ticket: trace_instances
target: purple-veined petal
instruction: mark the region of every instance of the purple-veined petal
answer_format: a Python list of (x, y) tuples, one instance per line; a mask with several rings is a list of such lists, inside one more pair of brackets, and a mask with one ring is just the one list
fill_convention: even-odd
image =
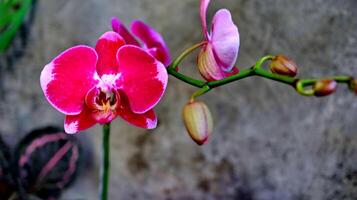
[(97, 84), (97, 80), (94, 79), (94, 75), (96, 70), (96, 65), (98, 57), (94, 49), (88, 46), (80, 45), (68, 49), (62, 53), (45, 66), (41, 73), (40, 79), (41, 87), (47, 99), (56, 109), (65, 114), (70, 115), (74, 115), (78, 114), (82, 111), (86, 94), (93, 86)]
[(163, 95), (167, 85), (168, 75), (164, 65), (144, 50), (138, 47), (131, 45), (125, 45), (119, 49), (117, 56), (119, 64), (119, 72), (121, 75), (116, 84), (118, 88), (122, 90), (127, 96), (131, 109), (134, 113), (141, 114), (146, 112), (154, 107), (159, 101)]
[(210, 37), (208, 32), (207, 23), (207, 19), (206, 21), (207, 15), (206, 17), (207, 13), (207, 9), (210, 2), (210, 0), (201, 0), (200, 3), (200, 15), (202, 27), (202, 30), (206, 38), (206, 40), (209, 40)]
[(98, 40), (95, 48), (98, 55), (98, 60), (96, 69), (99, 76), (101, 76), (104, 74), (116, 74), (118, 70), (118, 63), (116, 58), (116, 54), (119, 48), (125, 44), (125, 41), (118, 33), (111, 31), (108, 32), (104, 33)]
[(141, 21), (137, 20), (132, 23), (131, 28), (132, 31), (134, 35), (138, 37), (144, 43), (146, 48), (149, 50), (152, 48), (155, 48), (155, 53), (153, 56), (160, 61), (166, 66), (168, 66), (171, 62), (169, 50), (166, 45), (163, 38), (159, 33), (149, 26)]
[(111, 22), (113, 31), (114, 31), (121, 35), (124, 39), (127, 45), (128, 44), (134, 45), (136, 46), (140, 46), (139, 42), (135, 39), (133, 35), (129, 32), (125, 26), (118, 18), (114, 17), (112, 17), (112, 21)]
[(239, 33), (237, 27), (232, 20), (231, 15), (229, 11), (225, 9), (220, 9), (215, 15), (213, 19), (211, 39), (211, 44), (212, 44), (216, 59), (217, 59), (217, 63), (221, 65), (222, 69), (226, 71), (230, 71), (233, 67), (236, 61), (238, 54), (240, 42)]

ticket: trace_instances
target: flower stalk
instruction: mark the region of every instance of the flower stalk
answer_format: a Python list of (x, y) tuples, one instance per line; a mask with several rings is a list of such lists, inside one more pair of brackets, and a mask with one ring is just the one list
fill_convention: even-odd
[(314, 90), (306, 87), (313, 86), (317, 82), (325, 79), (334, 80), (338, 83), (344, 83), (350, 85), (354, 77), (342, 75), (323, 78), (305, 79), (287, 76), (269, 72), (263, 68), (264, 63), (272, 60), (275, 57), (271, 55), (264, 56), (257, 61), (253, 67), (243, 70), (236, 74), (225, 78), (220, 80), (212, 81), (204, 81), (188, 76), (177, 71), (176, 68), (183, 60), (189, 53), (203, 45), (202, 43), (199, 43), (191, 47), (186, 50), (176, 59), (172, 63), (167, 69), (168, 73), (174, 77), (188, 84), (201, 89), (191, 96), (190, 100), (210, 91), (211, 89), (225, 85), (235, 81), (253, 76), (257, 76), (272, 80), (289, 85), (295, 88), (298, 93), (305, 96), (314, 96)]
[(103, 125), (103, 129), (102, 154), (103, 152), (102, 157), (101, 176), (100, 197), (101, 200), (107, 200), (108, 198), (109, 185), (110, 165), (110, 123), (108, 123)]

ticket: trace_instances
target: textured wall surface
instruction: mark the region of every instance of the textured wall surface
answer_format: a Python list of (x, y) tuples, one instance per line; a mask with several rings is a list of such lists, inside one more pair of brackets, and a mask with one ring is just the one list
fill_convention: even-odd
[[(341, 85), (336, 94), (325, 98), (302, 97), (288, 86), (259, 78), (251, 78), (214, 90), (200, 99), (208, 104), (215, 118), (215, 131), (208, 144), (202, 147), (195, 146), (186, 133), (181, 118), (181, 109), (195, 89), (171, 77), (166, 94), (156, 109), (159, 117), (159, 128), (150, 131), (132, 127), (117, 119), (113, 124), (111, 143), (112, 159), (110, 199), (130, 200), (135, 199), (183, 199), (296, 200), (352, 200), (357, 198), (357, 98)], [(39, 85), (39, 75), (44, 65), (66, 48), (79, 44), (94, 45), (97, 37), (109, 28), (110, 16), (117, 16), (129, 24), (131, 20), (139, 18), (149, 23), (162, 33), (170, 48), (173, 57), (185, 48), (201, 40), (202, 36), (198, 14), (198, 0), (66, 0), (58, 1), (40, 0), (25, 55), (10, 68), (2, 71), (0, 109), (0, 131), (10, 141), (14, 141), (33, 128), (50, 124), (62, 126), (63, 116), (51, 107), (45, 100)], [(284, 53), (298, 62), (300, 76), (318, 76), (338, 74), (357, 74), (357, 1), (353, 0), (219, 0), (212, 0), (209, 14), (210, 18), (218, 8), (228, 7), (231, 11), (241, 33), (241, 46), (238, 64), (242, 68), (249, 67), (260, 57), (268, 53)], [(86, 199), (97, 199), (98, 176), (97, 171), (100, 153), (101, 129), (98, 125), (79, 136), (92, 138), (95, 152), (94, 166), (81, 176), (76, 185), (63, 195), (63, 200)], [(180, 67), (185, 73), (194, 74), (196, 70), (194, 64), (196, 58), (192, 57)]]

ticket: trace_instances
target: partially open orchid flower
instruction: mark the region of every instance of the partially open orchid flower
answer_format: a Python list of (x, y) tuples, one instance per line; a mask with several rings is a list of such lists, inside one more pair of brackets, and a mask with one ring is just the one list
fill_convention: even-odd
[(206, 44), (199, 54), (198, 59), (198, 64), (199, 70), (202, 76), (208, 81), (219, 80), (232, 75), (238, 73), (238, 69), (234, 67), (238, 54), (240, 42), (239, 33), (237, 27), (232, 20), (230, 12), (226, 9), (221, 9), (217, 11), (212, 21), (211, 31), (209, 33), (208, 31), (206, 19), (206, 14), (207, 10), (210, 0), (201, 0), (200, 5), (200, 14), (203, 32), (205, 37)]
[[(137, 20), (131, 23), (131, 31), (137, 38), (141, 40), (143, 48), (147, 50), (150, 54), (160, 61), (167, 67), (171, 62), (169, 50), (164, 41), (163, 37), (159, 33), (149, 26), (141, 21)], [(129, 44), (137, 46), (141, 46), (137, 39), (133, 36), (121, 21), (118, 18), (114, 17), (112, 19), (112, 29), (121, 35), (127, 44)]]
[(75, 133), (81, 131), (90, 127), (97, 123), (104, 124), (110, 122), (119, 116), (130, 123), (137, 126), (150, 129), (156, 127), (157, 119), (155, 114), (152, 108), (157, 104), (166, 89), (168, 77), (166, 70), (163, 64), (146, 51), (139, 47), (132, 45), (125, 45), (124, 39), (116, 32), (111, 31), (103, 34), (97, 42), (95, 49), (82, 45), (76, 46), (66, 50), (45, 66), (41, 74), (40, 80), (42, 89), (48, 101), (59, 111), (66, 115), (64, 127), (67, 133)]

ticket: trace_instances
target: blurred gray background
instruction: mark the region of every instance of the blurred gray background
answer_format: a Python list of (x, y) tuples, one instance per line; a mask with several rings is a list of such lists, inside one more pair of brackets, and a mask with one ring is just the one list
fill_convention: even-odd
[[(357, 200), (357, 97), (342, 84), (335, 95), (324, 98), (304, 97), (299, 95), (290, 87), (268, 80), (253, 77), (214, 90), (201, 98), (211, 109), (215, 122), (214, 133), (208, 144), (199, 147), (187, 136), (181, 117), (181, 109), (195, 89), (171, 77), (165, 96), (156, 108), (159, 119), (158, 129), (145, 130), (130, 126), (118, 118), (113, 122), (111, 140), (112, 159), (110, 199), (121, 200), (142, 199), (209, 200), (213, 199), (258, 200)], [(25, 54), (11, 69), (2, 71), (0, 110), (0, 132), (13, 143), (31, 129), (51, 124), (62, 126), (64, 116), (51, 107), (42, 94), (39, 83), (39, 75), (44, 65), (66, 48), (79, 44), (94, 45), (97, 38), (104, 32), (110, 29), (110, 18), (115, 15), (128, 24), (134, 19), (142, 19), (163, 34), (173, 57), (177, 56), (181, 51), (203, 39), (198, 14), (199, 0), (39, 0), (37, 12)], [(294, 59), (299, 66), (299, 77), (314, 77), (338, 74), (349, 74), (357, 76), (357, 0), (213, 0), (209, 9), (209, 21), (217, 9), (224, 7), (229, 8), (240, 30), (241, 44), (238, 65), (243, 69), (251, 66), (260, 57), (268, 53), (275, 54), (282, 53)], [(80, 133), (80, 137), (93, 139), (94, 166), (83, 173), (75, 185), (64, 193), (62, 200), (97, 200), (98, 177), (97, 173), (100, 160), (101, 126), (95, 126), (84, 133)], [(179, 67), (186, 74), (196, 74), (194, 55)]]

